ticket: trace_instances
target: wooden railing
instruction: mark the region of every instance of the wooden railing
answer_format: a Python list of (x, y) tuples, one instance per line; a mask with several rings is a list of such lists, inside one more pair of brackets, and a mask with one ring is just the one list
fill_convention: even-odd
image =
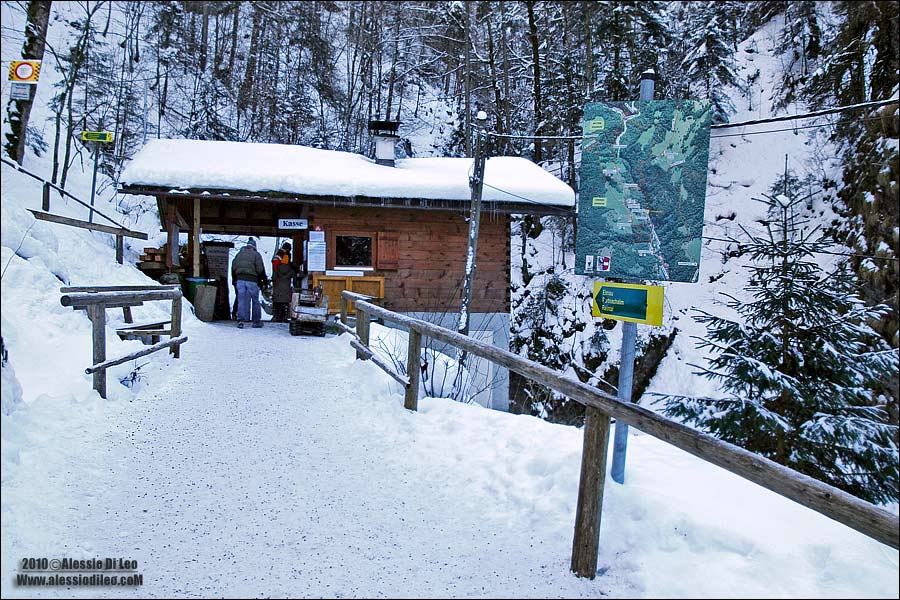
[[(177, 359), (180, 355), (180, 345), (188, 340), (187, 336), (181, 336), (182, 292), (177, 286), (94, 286), (90, 287), (66, 287), (61, 289), (62, 295), (60, 301), (63, 306), (70, 306), (75, 310), (86, 310), (92, 323), (93, 357), (93, 365), (85, 369), (86, 374), (93, 374), (93, 387), (103, 399), (107, 397), (106, 378), (106, 369), (139, 357), (167, 348)], [(172, 300), (170, 329), (142, 330), (157, 335), (169, 335), (170, 339), (116, 359), (106, 360), (106, 309), (120, 307), (126, 311), (126, 321), (131, 322), (130, 307), (141, 306), (144, 301)], [(136, 326), (130, 329), (140, 329), (148, 326)]]
[[(124, 264), (124, 238), (127, 237), (146, 240), (149, 236), (145, 233), (133, 231), (128, 229), (93, 206), (83, 201), (61, 187), (46, 180), (41, 177), (30, 172), (16, 163), (0, 157), (0, 162), (8, 165), (20, 172), (42, 183), (42, 211), (28, 209), (36, 219), (70, 226), (108, 233), (116, 236), (116, 259), (119, 264)], [(68, 197), (88, 209), (91, 221), (84, 221), (50, 213), (51, 189), (56, 190), (60, 195)], [(111, 226), (92, 223), (92, 217), (94, 213), (110, 222)]]
[[(583, 404), (586, 408), (582, 460), (571, 565), (571, 570), (580, 576), (594, 579), (597, 567), (600, 525), (610, 421), (613, 417), (661, 440), (820, 513), (895, 549), (900, 549), (900, 518), (852, 495), (741, 448), (671, 420), (636, 404), (628, 403), (581, 382), (571, 380), (544, 366), (509, 352), (430, 323), (393, 312), (368, 302), (366, 296), (346, 291), (342, 293), (340, 327), (356, 338), (350, 342), (357, 351), (357, 358), (366, 359), (375, 356), (369, 348), (369, 323), (373, 316), (398, 325), (409, 332), (406, 376), (393, 372), (384, 361), (375, 362), (405, 387), (405, 408), (416, 411), (422, 335), (441, 341), (502, 366)], [(352, 300), (356, 305), (356, 328), (351, 328), (347, 322), (347, 306)]]

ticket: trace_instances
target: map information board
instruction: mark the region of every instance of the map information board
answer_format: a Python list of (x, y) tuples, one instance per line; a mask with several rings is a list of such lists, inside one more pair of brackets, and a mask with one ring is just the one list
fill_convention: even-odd
[(688, 282), (698, 281), (708, 164), (711, 110), (708, 102), (688, 100), (645, 101), (592, 103), (585, 105), (576, 245), (576, 274), (608, 278)]

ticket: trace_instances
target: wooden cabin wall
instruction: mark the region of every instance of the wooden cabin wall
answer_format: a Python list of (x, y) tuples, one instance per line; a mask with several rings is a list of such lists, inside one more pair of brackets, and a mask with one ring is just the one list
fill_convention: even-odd
[[(396, 234), (397, 254), (396, 268), (381, 269), (366, 274), (385, 277), (384, 307), (399, 312), (431, 311), (438, 312), (459, 310), (466, 258), (468, 229), (468, 213), (430, 210), (412, 210), (392, 208), (334, 207), (310, 206), (308, 215), (310, 229), (321, 227), (326, 233), (326, 239), (331, 240), (330, 232), (363, 232)], [(473, 294), (472, 312), (509, 312), (510, 276), (510, 215), (484, 212), (481, 219), (476, 264), (476, 276)], [(333, 263), (333, 248), (329, 240), (329, 269)]]

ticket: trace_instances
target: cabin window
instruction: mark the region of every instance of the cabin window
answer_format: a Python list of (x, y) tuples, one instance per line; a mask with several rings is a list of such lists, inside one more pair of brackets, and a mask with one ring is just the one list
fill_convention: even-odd
[(335, 268), (374, 268), (374, 248), (373, 235), (353, 234), (355, 235), (335, 235)]

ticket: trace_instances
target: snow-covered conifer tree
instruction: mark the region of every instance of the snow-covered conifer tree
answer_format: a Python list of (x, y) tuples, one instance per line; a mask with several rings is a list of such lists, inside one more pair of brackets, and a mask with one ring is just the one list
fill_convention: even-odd
[(700, 310), (698, 320), (706, 326), (709, 336), (699, 345), (714, 352), (709, 367), (701, 367), (701, 373), (719, 384), (727, 396), (718, 399), (671, 396), (665, 399), (665, 412), (712, 432), (716, 436), (873, 502), (897, 501), (898, 494), (898, 465), (897, 426), (888, 424), (884, 397), (877, 391), (898, 368), (898, 351), (887, 348), (868, 324), (884, 316), (887, 306), (867, 307), (860, 297), (857, 281), (843, 260), (828, 273), (813, 259), (833, 246), (818, 230), (801, 231), (797, 209), (803, 198), (780, 196), (768, 200), (772, 216), (763, 235), (745, 232), (747, 239), (739, 242), (743, 253), (753, 258), (749, 288), (751, 301), (729, 297), (730, 316), (719, 316)]

